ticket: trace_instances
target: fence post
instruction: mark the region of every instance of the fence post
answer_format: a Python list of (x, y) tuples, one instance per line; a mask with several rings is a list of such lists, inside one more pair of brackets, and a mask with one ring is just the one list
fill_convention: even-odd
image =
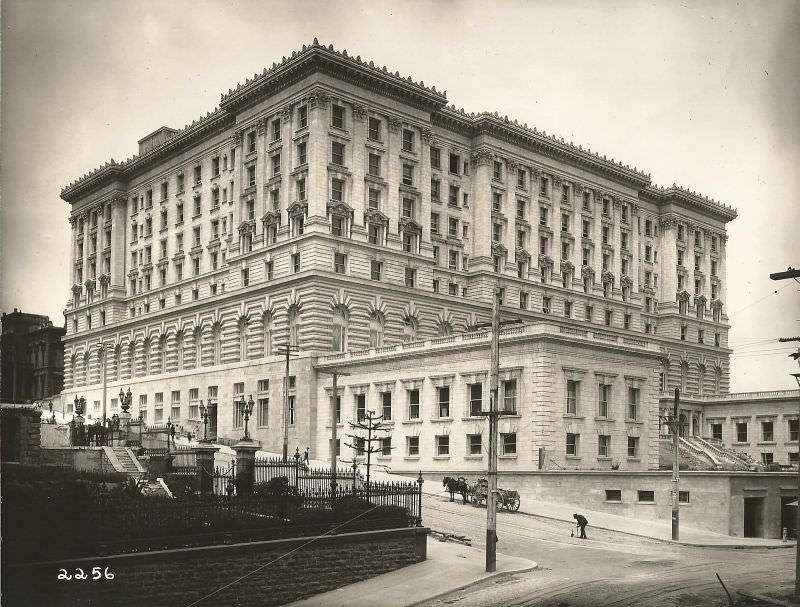
[(417, 526), (422, 526), (422, 487), (424, 480), (420, 469), (419, 475), (417, 480), (418, 486), (418, 491), (417, 495), (418, 499), (418, 521)]
[(196, 464), (199, 481), (201, 495), (207, 495), (214, 493), (214, 454), (220, 449), (209, 442), (205, 443), (201, 441), (198, 447), (196, 447)]

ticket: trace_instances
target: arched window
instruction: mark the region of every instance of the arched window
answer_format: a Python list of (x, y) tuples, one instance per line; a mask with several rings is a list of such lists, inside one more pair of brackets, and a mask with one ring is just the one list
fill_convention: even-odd
[(164, 374), (167, 370), (166, 365), (167, 335), (162, 335), (159, 340), (159, 372)]
[(402, 342), (405, 343), (416, 341), (418, 332), (418, 320), (413, 316), (405, 316), (403, 319), (403, 327)]
[(247, 342), (247, 331), (248, 323), (246, 318), (241, 318), (238, 323), (239, 341), (239, 348), (240, 360), (243, 361), (248, 359)]
[(177, 370), (182, 370), (184, 366), (184, 331), (179, 331), (176, 335), (176, 343), (177, 365)]
[(272, 353), (272, 342), (273, 332), (272, 317), (270, 313), (265, 313), (263, 317), (263, 331), (264, 353), (264, 357), (269, 357)]
[(384, 326), (385, 323), (383, 314), (379, 311), (375, 311), (370, 314), (369, 323), (369, 347), (374, 348), (383, 346)]
[(289, 344), (293, 346), (299, 346), (299, 310), (297, 306), (293, 305), (288, 309), (288, 322)]
[(221, 361), (222, 340), (221, 338), (222, 332), (222, 328), (220, 324), (215, 324), (212, 331), (213, 365), (219, 365)]
[(452, 334), (453, 330), (451, 323), (443, 320), (439, 322), (438, 327), (438, 331), (440, 336), (448, 336)]
[(347, 348), (347, 339), (348, 317), (347, 309), (340, 305), (334, 308), (332, 322), (332, 350), (338, 352), (344, 352)]
[(151, 370), (150, 368), (151, 342), (149, 338), (143, 343), (143, 375), (145, 376), (149, 375)]
[(202, 366), (202, 326), (197, 326), (193, 332), (194, 348), (194, 354), (195, 358), (194, 363), (194, 367), (198, 368)]

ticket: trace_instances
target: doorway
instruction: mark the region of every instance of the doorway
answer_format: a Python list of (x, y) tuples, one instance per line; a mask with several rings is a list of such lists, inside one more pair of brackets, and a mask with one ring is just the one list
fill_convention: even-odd
[(744, 497), (744, 537), (764, 537), (763, 521), (764, 515), (764, 497)]
[(788, 496), (781, 496), (781, 530), (786, 528), (789, 539), (794, 539), (797, 537), (796, 526), (796, 519), (798, 499), (796, 497)]

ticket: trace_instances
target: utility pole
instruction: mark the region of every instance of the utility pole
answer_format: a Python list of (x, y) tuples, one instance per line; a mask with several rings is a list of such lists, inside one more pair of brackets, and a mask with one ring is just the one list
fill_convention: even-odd
[[(504, 324), (521, 323), (519, 318), (501, 323), (500, 298), (500, 288), (497, 284), (494, 289), (491, 330), (490, 369), (490, 409), (482, 414), (488, 416), (489, 426), (489, 452), (488, 475), (487, 516), (486, 541), (486, 572), (492, 572), (496, 571), (496, 550), (497, 536), (496, 532), (497, 510), (497, 478), (498, 456), (498, 439), (497, 434), (498, 418), (507, 412), (500, 410), (498, 398), (499, 394), (499, 359), (500, 347), (499, 340), (500, 326)], [(487, 323), (477, 323), (475, 327), (480, 328), (488, 327)]]
[(318, 372), (332, 374), (333, 394), (331, 404), (331, 438), (330, 451), (331, 473), (331, 497), (335, 500), (337, 488), (337, 455), (336, 451), (337, 435), (337, 426), (338, 422), (337, 415), (338, 385), (337, 381), (339, 376), (349, 376), (350, 373), (343, 372), (336, 370), (327, 371), (323, 370), (318, 370)]
[(288, 428), (289, 422), (288, 418), (289, 412), (289, 365), (290, 357), (298, 352), (299, 346), (288, 344), (278, 346), (278, 353), (286, 356), (285, 365), (284, 392), (283, 425), (283, 446), (282, 453), (284, 462), (288, 461)]
[(676, 386), (674, 394), (673, 417), (674, 424), (673, 435), (673, 457), (672, 500), (672, 541), (679, 541), (679, 430), (679, 409), (680, 391)]
[[(795, 527), (796, 545), (795, 562), (795, 585), (794, 592), (795, 596), (800, 597), (800, 439), (798, 442), (798, 494), (796, 510)], [(786, 272), (770, 273), (770, 280), (779, 280), (794, 279), (797, 283), (800, 276), (800, 270), (789, 267)], [(779, 342), (800, 341), (798, 337), (780, 338)], [(788, 355), (793, 358), (800, 364), (800, 348), (798, 348), (798, 352)], [(795, 378), (800, 388), (800, 373), (793, 373), (791, 375)], [(800, 416), (797, 423), (800, 425)]]
[[(355, 443), (357, 439), (365, 440), (366, 446), (364, 450), (367, 454), (366, 493), (367, 500), (369, 500), (370, 494), (370, 480), (371, 458), (371, 454), (384, 451), (384, 446), (373, 447), (372, 443), (380, 440), (385, 437), (376, 436), (378, 432), (391, 432), (391, 429), (385, 426), (382, 421), (383, 415), (376, 415), (373, 411), (367, 410), (363, 420), (349, 423), (352, 430), (359, 430), (367, 432), (367, 438), (354, 434), (347, 435)], [(358, 445), (345, 443), (350, 447), (358, 454)]]

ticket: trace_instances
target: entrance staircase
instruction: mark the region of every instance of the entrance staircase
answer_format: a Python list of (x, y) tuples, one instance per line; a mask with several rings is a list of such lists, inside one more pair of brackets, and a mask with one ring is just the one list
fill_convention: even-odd
[(702, 452), (710, 459), (715, 462), (718, 469), (737, 470), (747, 471), (757, 469), (759, 469), (759, 465), (751, 458), (747, 455), (733, 450), (724, 448), (698, 436), (693, 436), (686, 439), (680, 439), (685, 443)]
[(144, 472), (141, 467), (135, 459), (135, 457), (130, 449), (125, 447), (113, 447), (112, 450), (122, 468), (121, 471), (138, 481), (144, 474)]

